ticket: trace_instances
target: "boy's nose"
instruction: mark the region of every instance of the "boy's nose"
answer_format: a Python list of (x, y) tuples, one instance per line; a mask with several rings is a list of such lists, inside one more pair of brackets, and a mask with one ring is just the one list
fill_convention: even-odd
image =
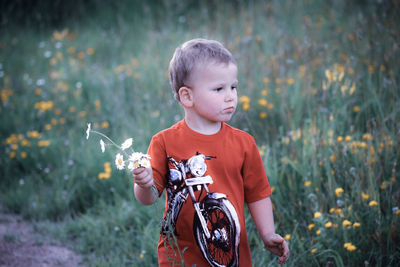
[(228, 91), (225, 96), (225, 101), (231, 101), (235, 99), (236, 95), (236, 91), (232, 90), (228, 90)]

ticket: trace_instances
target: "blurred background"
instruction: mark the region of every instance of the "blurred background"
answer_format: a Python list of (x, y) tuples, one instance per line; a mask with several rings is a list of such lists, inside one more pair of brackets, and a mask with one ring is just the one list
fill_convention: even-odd
[[(83, 256), (83, 264), (90, 266), (153, 266), (157, 263), (156, 247), (164, 203), (163, 197), (152, 207), (143, 207), (134, 199), (131, 174), (117, 170), (114, 163), (116, 151), (107, 145), (106, 153), (101, 153), (98, 136), (92, 135), (86, 140), (87, 123), (119, 144), (128, 138), (134, 138), (133, 149), (145, 153), (152, 135), (183, 118), (183, 112), (173, 97), (168, 80), (168, 64), (176, 47), (184, 41), (199, 37), (219, 40), (234, 54), (239, 66), (239, 106), (230, 124), (251, 133), (256, 139), (273, 190), (276, 230), (290, 243), (291, 257), (287, 266), (396, 266), (400, 261), (400, 169), (399, 165), (400, 105), (400, 23), (400, 2), (396, 0), (334, 1), (301, 0), (273, 1), (214, 0), (198, 1), (155, 0), (151, 1), (27, 1), (0, 1), (0, 119), (1, 149), (0, 168), (0, 203), (7, 211), (20, 214), (37, 224), (36, 230), (52, 234), (55, 238), (69, 244)], [(276, 266), (277, 257), (266, 251), (247, 212), (247, 227), (254, 266)]]

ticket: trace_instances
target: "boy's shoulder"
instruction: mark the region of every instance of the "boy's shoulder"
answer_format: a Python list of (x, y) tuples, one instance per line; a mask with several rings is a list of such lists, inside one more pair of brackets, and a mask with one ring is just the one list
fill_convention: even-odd
[(225, 123), (224, 122), (224, 127), (226, 127), (226, 132), (230, 134), (239, 138), (241, 138), (253, 141), (254, 139), (254, 137), (249, 133), (245, 131), (227, 124)]

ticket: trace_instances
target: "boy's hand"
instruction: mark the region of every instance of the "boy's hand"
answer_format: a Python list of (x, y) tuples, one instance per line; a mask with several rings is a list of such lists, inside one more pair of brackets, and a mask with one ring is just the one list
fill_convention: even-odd
[(289, 257), (289, 248), (287, 243), (280, 235), (273, 233), (275, 234), (269, 234), (264, 241), (265, 247), (271, 252), (279, 256), (278, 263), (281, 265), (287, 264), (286, 263)]
[(135, 184), (136, 184), (143, 188), (149, 188), (153, 186), (154, 184), (153, 178), (152, 175), (152, 170), (153, 169), (149, 168), (139, 167), (141, 168), (134, 169), (132, 172)]

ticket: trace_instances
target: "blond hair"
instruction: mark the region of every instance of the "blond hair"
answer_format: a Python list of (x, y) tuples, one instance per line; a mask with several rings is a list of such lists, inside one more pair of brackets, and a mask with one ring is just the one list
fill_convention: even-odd
[(181, 87), (186, 86), (185, 83), (189, 79), (192, 72), (195, 68), (201, 64), (218, 63), (222, 63), (227, 64), (231, 63), (236, 64), (236, 62), (231, 54), (219, 41), (203, 39), (196, 39), (190, 40), (177, 47), (170, 62), (169, 69), (169, 79), (175, 97), (179, 102), (179, 96), (178, 92)]

